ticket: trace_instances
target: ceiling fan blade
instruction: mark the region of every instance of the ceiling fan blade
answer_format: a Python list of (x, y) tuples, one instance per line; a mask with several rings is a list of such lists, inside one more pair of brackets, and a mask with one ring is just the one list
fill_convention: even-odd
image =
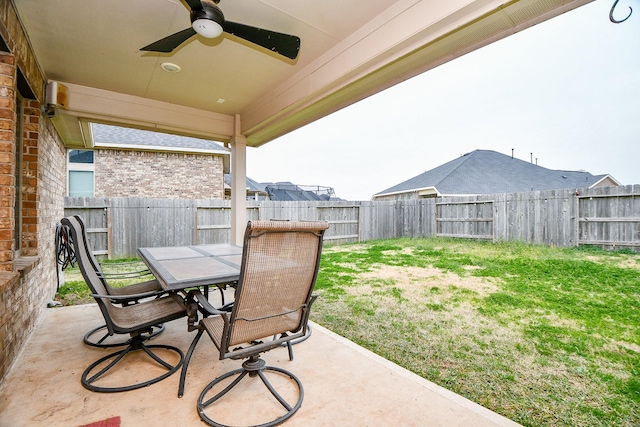
[(186, 29), (168, 36), (140, 49), (140, 50), (145, 51), (162, 52), (167, 53), (171, 52), (181, 44), (191, 37), (196, 34), (195, 30), (190, 27)]
[(296, 36), (281, 33), (254, 27), (229, 21), (225, 21), (224, 26), (224, 31), (228, 33), (258, 45), (291, 59), (296, 59), (300, 48), (300, 38)]

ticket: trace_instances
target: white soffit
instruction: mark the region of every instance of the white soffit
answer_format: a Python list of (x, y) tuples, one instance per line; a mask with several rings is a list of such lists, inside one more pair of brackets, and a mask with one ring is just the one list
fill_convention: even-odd
[(348, 36), (354, 27), (359, 28), (375, 17), (377, 11), (385, 9), (396, 1), (386, 0), (322, 0), (322, 9), (319, 11), (308, 7), (307, 1), (277, 0), (260, 0), (264, 3), (296, 19), (337, 39), (341, 40)]

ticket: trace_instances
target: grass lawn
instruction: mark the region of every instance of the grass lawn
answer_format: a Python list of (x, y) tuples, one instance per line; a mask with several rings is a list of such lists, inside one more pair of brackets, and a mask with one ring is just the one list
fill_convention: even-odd
[[(64, 285), (60, 286), (55, 299), (64, 306), (92, 303), (96, 301), (92, 296), (91, 298), (89, 289), (85, 282), (79, 269), (76, 263), (75, 267), (69, 267), (64, 272)], [(131, 272), (138, 272), (147, 270), (146, 266), (142, 260), (136, 259), (122, 259), (118, 260), (112, 260), (100, 261), (103, 271), (106, 275), (121, 274)], [(120, 287), (144, 281), (153, 279), (152, 274), (128, 278), (111, 278), (107, 281), (111, 287)]]
[(526, 426), (640, 426), (640, 254), (611, 252), (590, 248), (561, 249), (521, 244), (439, 239), (402, 239), (325, 247), (316, 289), (320, 295), (312, 311), (312, 320), (396, 363), (430, 380)]
[[(320, 295), (311, 312), (312, 320), (396, 363), (440, 385), (526, 426), (640, 426), (640, 255), (627, 252), (608, 252), (591, 248), (563, 249), (512, 243), (493, 243), (446, 239), (398, 239), (337, 246), (325, 246), (316, 288)], [(93, 302), (77, 268), (65, 271), (66, 283), (61, 288), (57, 299), (66, 305)]]

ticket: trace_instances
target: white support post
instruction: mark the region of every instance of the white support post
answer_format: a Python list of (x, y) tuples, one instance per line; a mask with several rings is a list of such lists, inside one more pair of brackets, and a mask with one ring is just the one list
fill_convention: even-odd
[(234, 133), (231, 142), (231, 237), (230, 244), (242, 245), (247, 222), (246, 215), (246, 148), (247, 144), (246, 137), (240, 134), (241, 129), (240, 124), (240, 116), (236, 114), (234, 122)]

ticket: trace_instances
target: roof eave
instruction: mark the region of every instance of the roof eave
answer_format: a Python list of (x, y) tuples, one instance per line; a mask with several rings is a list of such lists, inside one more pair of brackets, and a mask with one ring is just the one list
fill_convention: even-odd
[(393, 192), (373, 194), (372, 199), (379, 197), (410, 193), (414, 193), (414, 192), (426, 194), (437, 194), (435, 195), (440, 196), (439, 192), (435, 186), (428, 186), (430, 187), (415, 188)]
[(613, 177), (612, 176), (607, 174), (597, 181), (588, 187), (589, 188), (593, 188), (599, 185), (599, 184), (607, 179), (609, 179), (613, 182), (618, 186), (623, 185)]

